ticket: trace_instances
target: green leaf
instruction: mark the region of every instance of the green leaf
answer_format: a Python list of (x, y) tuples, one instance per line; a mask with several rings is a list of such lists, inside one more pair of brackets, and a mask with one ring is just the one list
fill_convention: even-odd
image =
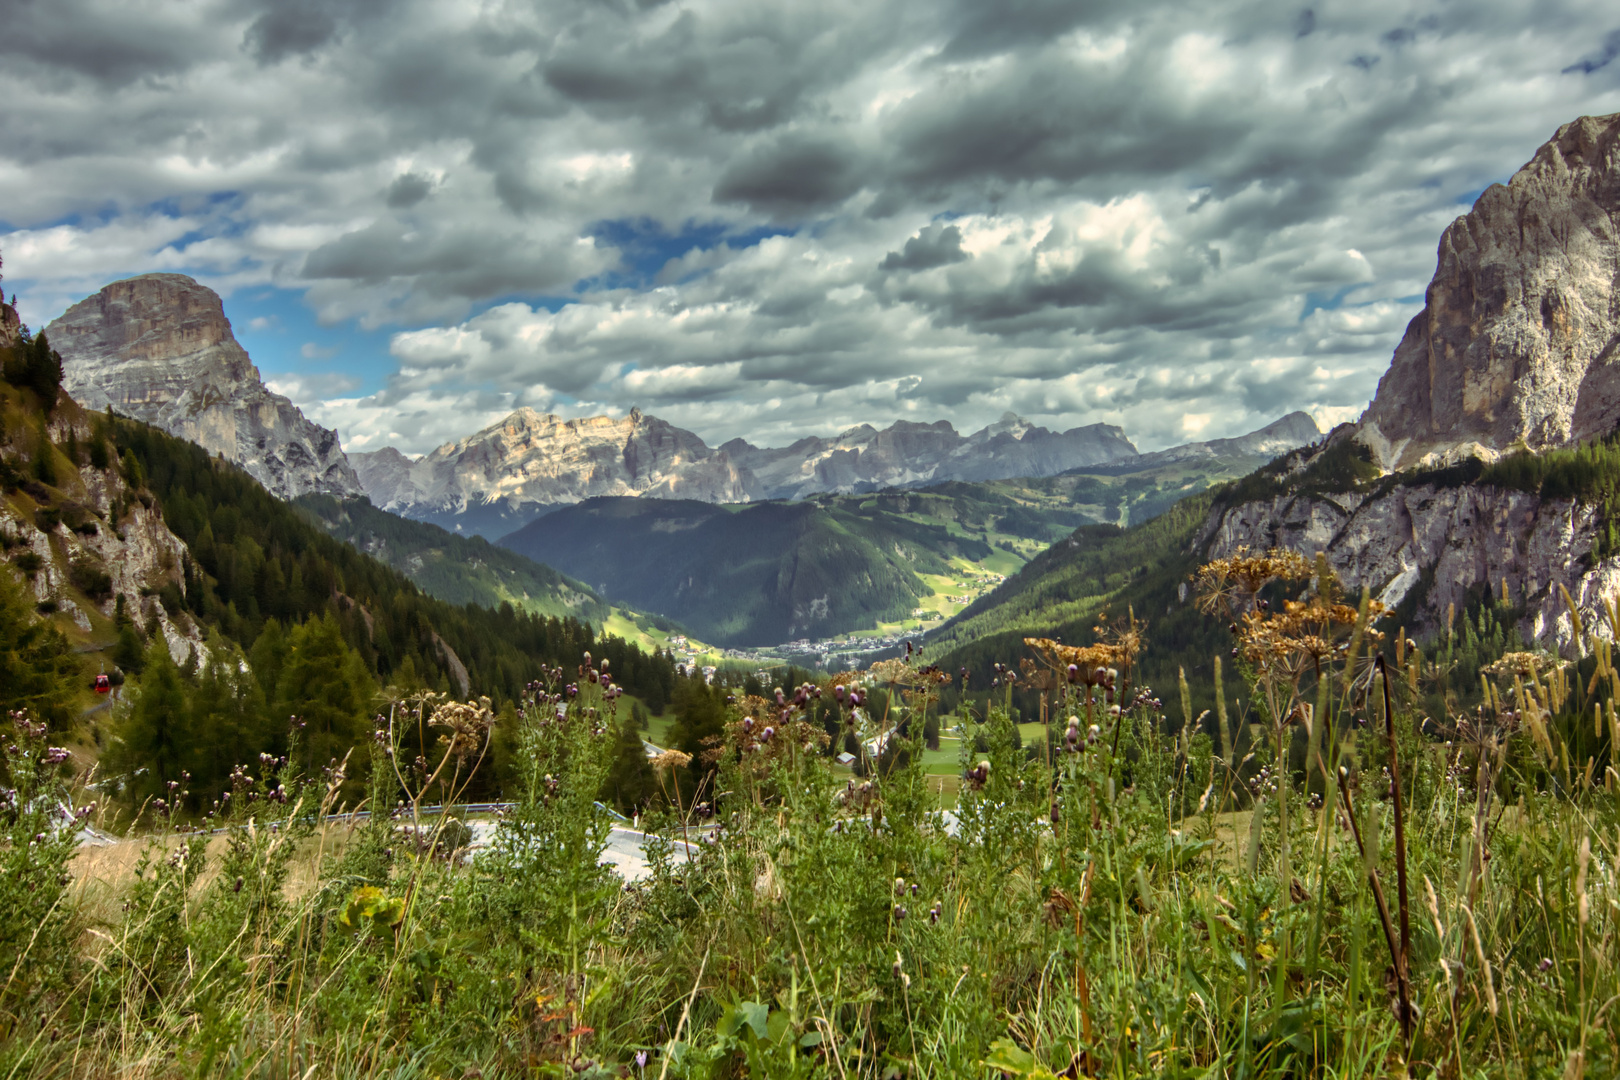
[(768, 1037), (769, 1010), (765, 1004), (754, 1002), (743, 1002), (736, 1007), (743, 1022), (752, 1030), (756, 1038), (763, 1041)]
[(1031, 1075), (1036, 1067), (1033, 1055), (1010, 1040), (1005, 1038), (996, 1040), (991, 1044), (991, 1053), (981, 1064), (991, 1068), (1020, 1077)]

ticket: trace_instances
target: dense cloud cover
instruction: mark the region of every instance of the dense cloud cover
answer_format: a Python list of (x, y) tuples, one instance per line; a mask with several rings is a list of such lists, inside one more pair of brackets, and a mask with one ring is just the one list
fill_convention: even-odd
[(1300, 406), (1331, 423), (1360, 411), (1433, 270), (1438, 234), (1486, 184), (1505, 179), (1565, 120), (1620, 109), (1620, 14), (1603, 2), (1341, 3), (803, 0), (765, 4), (718, 0), (417, 0), (4, 0), (0, 58), (0, 209), (7, 277), (36, 326), (114, 277), (157, 269), (190, 272), (225, 292), (269, 285), (300, 291), (322, 319), (386, 336), (398, 369), (375, 392), (356, 398), (340, 355), (281, 385), (354, 448), (426, 449), (524, 404), (574, 415), (641, 407), (717, 441), (738, 435), (766, 444), (904, 417), (975, 427), (1010, 409), (1050, 426), (1120, 422), (1144, 448), (1246, 431)]

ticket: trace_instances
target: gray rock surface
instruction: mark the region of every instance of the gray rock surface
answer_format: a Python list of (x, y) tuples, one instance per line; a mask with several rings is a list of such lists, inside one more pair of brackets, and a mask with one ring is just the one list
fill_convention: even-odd
[(1573, 627), (1559, 586), (1566, 587), (1594, 625), (1598, 599), (1620, 590), (1620, 560), (1591, 558), (1603, 520), (1599, 508), (1565, 499), (1545, 500), (1531, 493), (1478, 486), (1439, 487), (1424, 483), (1397, 486), (1378, 495), (1294, 495), (1217, 510), (1199, 540), (1209, 542), (1209, 558), (1230, 555), (1242, 546), (1256, 552), (1276, 547), (1326, 554), (1337, 575), (1354, 593), (1367, 586), (1375, 598), (1393, 607), (1412, 598), (1419, 628), (1440, 629), (1451, 606), (1462, 612), (1473, 589), (1503, 593), (1527, 612), (1520, 632), (1528, 639), (1558, 646), (1569, 642)]
[(845, 493), (955, 481), (979, 481), (1048, 476), (1090, 467), (1149, 468), (1186, 459), (1274, 455), (1305, 445), (1321, 436), (1310, 416), (1295, 412), (1248, 436), (1188, 445), (1142, 456), (1118, 427), (1100, 424), (1055, 433), (1009, 413), (1000, 421), (964, 437), (946, 420), (929, 424), (901, 421), (881, 430), (863, 424), (833, 438), (808, 437), (783, 448), (760, 448), (738, 439), (710, 449), (697, 435), (635, 410), (622, 420), (603, 416), (569, 421), (522, 408), (501, 422), (413, 461), (392, 447), (349, 455), (363, 487), (375, 506), (458, 530), (502, 537), (552, 508), (599, 496), (637, 496), (721, 503), (800, 498), (823, 492)]
[[(91, 613), (111, 618), (120, 595), (128, 613), (142, 623), (155, 619), (175, 661), (184, 664), (196, 648), (200, 660), (207, 656), (203, 630), (185, 611), (168, 612), (157, 594), (170, 583), (185, 592), (182, 565), (188, 553), (182, 541), (167, 527), (158, 508), (127, 498), (129, 491), (117, 468), (99, 469), (87, 465), (57, 480), (67, 502), (93, 520), (94, 528), (72, 529), (61, 523), (47, 531), (39, 527), (37, 517), (12, 500), (0, 499), (0, 531), (14, 555), (24, 547), (40, 557), (40, 568), (24, 582), (37, 602), (51, 602), (83, 631), (92, 630)], [(70, 403), (57, 408), (48, 425), (51, 439), (61, 445), (71, 433), (83, 442), (91, 439), (91, 427), (83, 411)], [(84, 560), (107, 573), (112, 590), (99, 602), (74, 588), (72, 566)], [(12, 432), (10, 443), (0, 434), (0, 446), (21, 455), (31, 448), (17, 443), (26, 432)]]
[(1295, 411), (1254, 432), (1239, 437), (1192, 443), (1140, 455), (1127, 463), (1130, 469), (1148, 469), (1170, 464), (1208, 459), (1225, 459), (1247, 457), (1270, 458), (1313, 444), (1324, 434), (1310, 415), (1301, 411)]
[(64, 388), (87, 409), (108, 407), (194, 442), (240, 465), (273, 493), (286, 499), (313, 492), (344, 497), (363, 493), (335, 433), (310, 421), (286, 398), (268, 391), (245, 350), (235, 339), (218, 294), (188, 277), (176, 274), (147, 274), (117, 282), (75, 305), (45, 329), (51, 344), (63, 357)]
[(1387, 470), (1448, 461), (1472, 454), (1488, 458), (1521, 443), (1534, 450), (1555, 447), (1611, 431), (1620, 418), (1620, 116), (1584, 117), (1563, 126), (1506, 185), (1493, 185), (1444, 233), (1425, 308), (1411, 321), (1357, 433)]

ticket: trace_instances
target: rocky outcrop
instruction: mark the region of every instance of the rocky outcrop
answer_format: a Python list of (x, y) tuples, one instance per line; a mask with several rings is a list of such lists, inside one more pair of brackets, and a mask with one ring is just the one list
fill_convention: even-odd
[(1118, 426), (1099, 424), (1054, 433), (1007, 412), (1000, 421), (964, 437), (947, 420), (928, 424), (900, 421), (882, 431), (863, 424), (829, 440), (810, 436), (781, 449), (758, 448), (738, 438), (720, 448), (753, 474), (767, 498), (800, 498), (820, 492), (850, 493), (893, 487), (911, 487), (950, 481), (978, 481), (1049, 476), (1087, 466), (1108, 465), (1138, 457), (1137, 450)]
[(1426, 306), (1410, 324), (1356, 433), (1386, 469), (1395, 470), (1472, 455), (1489, 457), (1519, 445), (1544, 450), (1612, 431), (1620, 418), (1620, 115), (1582, 118), (1563, 126), (1506, 185), (1493, 185), (1441, 236), (1437, 270), (1426, 294)]
[(1472, 589), (1503, 591), (1526, 612), (1520, 634), (1548, 646), (1567, 643), (1572, 629), (1561, 586), (1586, 610), (1620, 590), (1620, 562), (1597, 548), (1608, 527), (1602, 507), (1468, 480), (1478, 470), (1438, 468), (1475, 457), (1490, 461), (1513, 449), (1547, 450), (1613, 431), (1620, 418), (1620, 120), (1620, 114), (1567, 123), (1506, 186), (1494, 185), (1445, 232), (1425, 309), (1411, 322), (1361, 422), (1338, 429), (1323, 447), (1290, 456), (1266, 482), (1280, 493), (1238, 505), (1217, 505), (1198, 542), (1208, 557), (1279, 546), (1326, 556), (1345, 584), (1395, 605), (1405, 601), (1418, 629), (1436, 629), (1454, 603), (1460, 610)]
[(75, 306), (46, 328), (50, 343), (63, 357), (65, 389), (87, 409), (110, 407), (221, 454), (244, 469), (273, 493), (286, 499), (310, 492), (350, 497), (363, 491), (335, 433), (311, 422), (288, 399), (268, 391), (245, 350), (236, 342), (218, 294), (181, 274), (148, 274), (113, 283)]
[(6, 348), (16, 344), (20, 341), (21, 322), (15, 308), (9, 304), (0, 301), (0, 348)]
[(696, 435), (633, 409), (626, 418), (597, 417), (567, 421), (524, 408), (485, 430), (412, 461), (393, 447), (349, 455), (365, 492), (378, 507), (454, 529), (498, 538), (551, 509), (599, 496), (638, 496), (730, 503), (923, 486), (950, 481), (981, 481), (1050, 476), (1091, 468), (1125, 471), (1192, 459), (1263, 458), (1302, 446), (1321, 435), (1307, 414), (1294, 413), (1246, 437), (1186, 445), (1143, 456), (1117, 426), (1098, 424), (1055, 433), (1008, 413), (998, 422), (964, 437), (947, 420), (926, 424), (902, 420), (882, 430), (863, 424), (832, 438), (807, 437), (783, 448), (758, 448), (738, 438), (712, 450)]
[[(10, 498), (0, 498), (0, 546), (43, 610), (52, 610), (86, 632), (97, 628), (94, 621), (112, 617), (122, 596), (127, 614), (143, 625), (156, 625), (176, 662), (183, 664), (199, 649), (199, 662), (207, 655), (202, 629), (183, 611), (168, 612), (160, 595), (170, 585), (184, 597), (185, 544), (170, 531), (148, 494), (143, 500), (133, 497), (116, 469), (84, 466), (57, 477), (54, 492), (31, 482)], [(54, 412), (48, 428), (52, 442), (64, 444), (70, 433), (83, 444), (92, 433), (82, 408), (66, 400)], [(4, 449), (19, 456), (33, 448), (12, 444)], [(105, 582), (94, 583), (96, 574), (106, 574)]]
[(1355, 592), (1364, 587), (1392, 609), (1408, 599), (1418, 627), (1437, 628), (1453, 605), (1460, 612), (1481, 589), (1506, 595), (1525, 612), (1521, 633), (1528, 639), (1556, 645), (1567, 641), (1573, 628), (1559, 586), (1567, 587), (1581, 608), (1595, 610), (1599, 596), (1612, 596), (1620, 586), (1620, 560), (1594, 558), (1594, 546), (1603, 524), (1601, 510), (1566, 499), (1543, 499), (1536, 494), (1484, 486), (1397, 485), (1372, 494), (1286, 495), (1216, 511), (1199, 539), (1211, 558), (1231, 554), (1243, 546), (1254, 552), (1279, 547), (1326, 555), (1339, 578)]
[(595, 496), (645, 496), (718, 502), (747, 502), (759, 493), (751, 477), (723, 452), (709, 448), (695, 435), (633, 409), (625, 418), (598, 417), (570, 420), (522, 408), (496, 424), (462, 440), (444, 445), (414, 463), (392, 448), (352, 455), (362, 484), (374, 504), (400, 514), (474, 532), (498, 535), (517, 527), (551, 507), (575, 503)]

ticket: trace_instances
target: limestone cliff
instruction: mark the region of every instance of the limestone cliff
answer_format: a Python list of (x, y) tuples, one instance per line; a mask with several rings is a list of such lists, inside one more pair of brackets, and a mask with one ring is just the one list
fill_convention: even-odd
[(1411, 322), (1362, 421), (1336, 430), (1323, 446), (1297, 452), (1242, 483), (1235, 497), (1218, 503), (1199, 538), (1198, 550), (1210, 557), (1275, 546), (1325, 553), (1345, 583), (1394, 604), (1406, 602), (1419, 627), (1434, 628), (1474, 590), (1504, 591), (1525, 613), (1521, 634), (1549, 646), (1568, 642), (1571, 626), (1561, 588), (1588, 610), (1620, 589), (1620, 561), (1599, 540), (1610, 527), (1604, 507), (1515, 488), (1504, 473), (1493, 475), (1471, 460), (1494, 461), (1508, 451), (1544, 451), (1615, 431), (1620, 413), (1620, 114), (1567, 123), (1506, 186), (1493, 186), (1445, 232), (1424, 311)]
[(361, 493), (361, 486), (334, 432), (312, 423), (286, 398), (268, 391), (245, 350), (235, 339), (218, 295), (183, 274), (148, 274), (116, 282), (74, 306), (45, 329), (51, 343), (64, 359), (64, 388), (88, 409), (108, 406), (214, 451), (239, 465), (272, 492), (286, 499), (311, 492), (347, 497)]
[(1386, 469), (1401, 469), (1479, 452), (1488, 457), (1519, 445), (1542, 450), (1610, 432), (1620, 420), (1620, 114), (1581, 118), (1562, 127), (1506, 185), (1493, 185), (1441, 236), (1436, 273), (1426, 292), (1426, 307), (1411, 321), (1357, 433)]

